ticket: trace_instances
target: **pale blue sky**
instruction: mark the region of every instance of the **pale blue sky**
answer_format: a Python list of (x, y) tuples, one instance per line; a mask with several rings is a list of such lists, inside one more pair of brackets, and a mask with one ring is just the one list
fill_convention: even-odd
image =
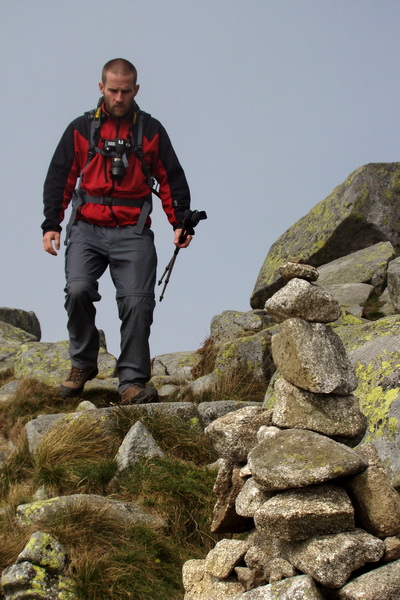
[[(370, 162), (399, 161), (398, 106), (399, 102), (400, 4), (397, 0), (118, 0), (23, 1), (15, 0), (0, 8), (1, 80), (1, 172), (3, 205), (0, 234), (2, 291), (0, 305), (35, 311), (41, 323), (44, 342), (67, 339), (64, 308), (63, 250), (56, 259), (44, 253), (41, 246), (42, 188), (51, 155), (65, 127), (74, 117), (95, 106), (99, 96), (98, 85), (102, 65), (111, 58), (123, 56), (137, 65), (141, 87), (137, 100), (142, 108), (159, 119), (168, 131), (190, 182), (194, 209), (207, 211), (208, 220), (200, 223), (192, 246), (179, 254), (164, 300), (156, 306), (151, 342), (152, 355), (198, 348), (208, 335), (212, 317), (225, 310), (249, 311), (249, 300), (260, 268), (269, 248), (276, 238), (340, 184), (354, 169)], [(100, 283), (103, 299), (98, 306), (98, 327), (104, 329), (111, 353), (118, 354), (119, 327), (112, 285), (107, 272)], [(164, 215), (157, 206), (153, 214), (161, 275), (173, 252), (172, 233)]]

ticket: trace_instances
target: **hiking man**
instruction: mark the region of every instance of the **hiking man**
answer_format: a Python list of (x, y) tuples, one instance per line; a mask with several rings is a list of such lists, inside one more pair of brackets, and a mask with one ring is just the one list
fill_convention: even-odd
[(145, 387), (150, 378), (150, 361), (149, 338), (155, 304), (154, 292), (157, 260), (150, 217), (152, 185), (155, 179), (159, 187), (154, 192), (160, 197), (163, 209), (174, 230), (175, 248), (185, 248), (191, 243), (193, 230), (185, 231), (188, 235), (181, 237), (185, 210), (190, 208), (190, 193), (185, 175), (164, 127), (150, 115), (140, 110), (135, 98), (139, 90), (136, 68), (127, 60), (119, 58), (105, 63), (99, 88), (102, 95), (96, 109), (77, 118), (67, 127), (53, 155), (44, 185), (43, 247), (50, 255), (56, 255), (60, 247), (61, 223), (70, 200), (74, 198), (70, 222), (66, 229), (66, 251), (65, 255), (67, 324), (70, 343), (71, 368), (60, 387), (60, 395), (73, 398), (81, 393), (86, 382), (98, 374), (99, 333), (95, 325), (95, 302), (99, 301), (98, 281), (108, 266), (115, 287), (118, 312), (121, 323), (121, 351), (117, 363), (121, 405), (157, 401), (157, 390)]

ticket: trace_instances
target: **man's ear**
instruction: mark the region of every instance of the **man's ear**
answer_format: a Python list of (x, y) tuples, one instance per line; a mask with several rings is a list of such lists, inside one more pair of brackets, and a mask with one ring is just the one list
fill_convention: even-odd
[(99, 82), (99, 89), (102, 95), (104, 95), (104, 86), (103, 82)]

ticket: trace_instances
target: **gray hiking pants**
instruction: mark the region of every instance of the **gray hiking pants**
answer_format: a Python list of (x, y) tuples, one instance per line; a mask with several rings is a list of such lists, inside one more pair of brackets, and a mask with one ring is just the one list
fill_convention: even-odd
[(142, 234), (135, 233), (136, 226), (112, 227), (102, 227), (82, 221), (76, 221), (73, 226), (66, 251), (65, 267), (66, 281), (66, 299), (65, 306), (68, 316), (69, 347), (72, 365), (81, 368), (96, 367), (99, 349), (99, 335), (95, 323), (96, 310), (94, 303), (101, 299), (98, 289), (98, 281), (108, 266), (115, 287), (119, 317), (121, 321), (121, 351), (117, 363), (119, 382), (119, 392), (124, 391), (132, 382), (145, 384), (150, 378), (151, 371), (150, 364), (149, 338), (155, 304), (154, 292), (157, 262), (153, 232), (145, 226)]

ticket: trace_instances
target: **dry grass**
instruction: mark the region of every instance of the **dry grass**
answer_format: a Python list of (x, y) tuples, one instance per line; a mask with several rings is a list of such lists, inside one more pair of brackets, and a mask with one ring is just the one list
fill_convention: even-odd
[[(7, 510), (2, 512), (0, 516), (0, 538), (2, 542), (0, 545), (0, 572), (15, 562), (18, 556), (25, 546), (29, 538), (36, 528), (37, 527), (26, 528), (21, 528), (16, 522), (11, 510)], [(0, 589), (0, 598), (2, 597)]]
[(225, 399), (243, 401), (263, 401), (268, 384), (266, 380), (261, 381), (255, 378), (245, 369), (233, 369), (220, 374), (216, 381), (216, 384), (211, 396), (212, 401)]
[(87, 493), (104, 493), (108, 483), (116, 469), (114, 458), (119, 446), (119, 440), (98, 421), (83, 413), (79, 417), (75, 417), (70, 420), (63, 420), (54, 425), (41, 440), (33, 456), (33, 481), (36, 486), (43, 486), (58, 494)]
[(192, 370), (192, 375), (194, 379), (196, 379), (202, 376), (209, 374), (214, 370), (215, 362), (218, 352), (218, 348), (209, 336), (204, 341), (201, 347), (195, 352), (200, 356), (200, 360), (197, 364)]
[(25, 378), (20, 381), (16, 390), (7, 401), (1, 403), (0, 408), (0, 433), (7, 436), (14, 425), (19, 424), (24, 425), (30, 420), (41, 414), (52, 414), (74, 410), (80, 400), (76, 399), (62, 399), (56, 387), (47, 385), (34, 378)]

